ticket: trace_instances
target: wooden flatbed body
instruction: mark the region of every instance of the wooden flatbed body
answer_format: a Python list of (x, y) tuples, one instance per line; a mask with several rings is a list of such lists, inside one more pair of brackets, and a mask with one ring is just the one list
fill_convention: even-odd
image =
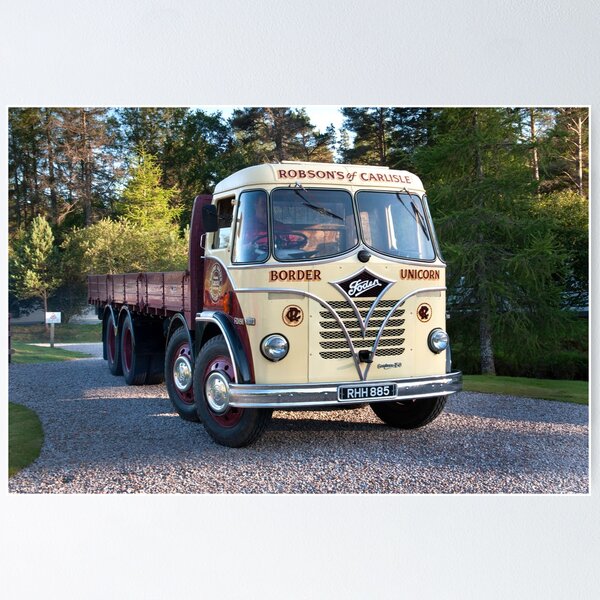
[(101, 315), (104, 307), (109, 305), (118, 310), (124, 306), (134, 313), (151, 316), (170, 317), (177, 313), (183, 314), (189, 326), (192, 326), (190, 287), (190, 271), (177, 271), (175, 272), (146, 272), (122, 274), (92, 275), (88, 276), (88, 302), (98, 308), (98, 314)]

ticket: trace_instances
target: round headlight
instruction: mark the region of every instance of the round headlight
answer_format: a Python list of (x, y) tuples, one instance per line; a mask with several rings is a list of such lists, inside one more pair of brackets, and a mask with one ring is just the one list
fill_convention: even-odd
[(271, 334), (263, 339), (260, 346), (262, 354), (269, 360), (276, 362), (284, 358), (287, 354), (289, 350), (289, 344), (286, 338), (279, 334)]
[(431, 351), (435, 353), (439, 353), (443, 351), (448, 347), (449, 339), (447, 333), (441, 329), (435, 329), (430, 332), (428, 339), (428, 344)]

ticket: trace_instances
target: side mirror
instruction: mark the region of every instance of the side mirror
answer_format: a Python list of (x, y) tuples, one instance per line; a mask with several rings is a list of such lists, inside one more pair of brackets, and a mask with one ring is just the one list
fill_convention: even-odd
[(203, 227), (205, 231), (209, 233), (218, 231), (219, 227), (218, 221), (217, 210), (216, 206), (212, 204), (202, 206), (202, 217)]

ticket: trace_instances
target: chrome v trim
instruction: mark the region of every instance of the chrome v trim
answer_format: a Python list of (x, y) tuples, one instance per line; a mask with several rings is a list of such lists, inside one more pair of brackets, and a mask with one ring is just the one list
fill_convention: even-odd
[[(365, 338), (368, 325), (370, 318), (381, 298), (396, 282), (385, 278), (370, 271), (365, 267), (363, 267), (351, 275), (340, 280), (328, 282), (333, 286), (341, 293), (353, 310), (362, 333), (362, 337)], [(376, 277), (386, 283), (383, 289), (373, 302), (364, 321), (354, 301), (339, 284), (353, 278), (363, 272), (365, 272), (372, 276)]]
[[(390, 310), (381, 325), (378, 333), (373, 345), (373, 354), (376, 355), (376, 351), (381, 337), (386, 326), (391, 317), (398, 308), (409, 298), (423, 292), (438, 292), (445, 291), (447, 287), (430, 287), (428, 288), (419, 288), (403, 296)], [(372, 363), (368, 363), (365, 369), (364, 375), (366, 379)]]
[(354, 360), (355, 366), (361, 380), (363, 379), (357, 352), (346, 328), (343, 322), (333, 308), (325, 301), (314, 294), (303, 290), (282, 288), (239, 288), (234, 290), (236, 294), (245, 293), (276, 293), (295, 294), (312, 299), (319, 303), (322, 307), (326, 308), (334, 318), (340, 327), (345, 337), (351, 351), (352, 356)]
[[(346, 327), (342, 320), (336, 312), (326, 301), (311, 293), (301, 290), (290, 288), (240, 288), (235, 290), (236, 293), (274, 293), (295, 294), (314, 300), (330, 312), (338, 324), (347, 341), (357, 372), (361, 381), (366, 381), (370, 369), (371, 363), (367, 363), (365, 370), (361, 370), (358, 354)], [(380, 327), (372, 348), (373, 355), (376, 355), (379, 342), (387, 323), (395, 311), (411, 297), (420, 293), (426, 293), (446, 291), (446, 287), (429, 287), (425, 288), (418, 288), (401, 297), (388, 313)]]

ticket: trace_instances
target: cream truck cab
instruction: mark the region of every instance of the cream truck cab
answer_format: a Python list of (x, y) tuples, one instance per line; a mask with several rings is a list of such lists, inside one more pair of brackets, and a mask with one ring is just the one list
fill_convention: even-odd
[(440, 254), (422, 182), (410, 172), (368, 166), (291, 162), (251, 166), (228, 177), (216, 186), (211, 203), (202, 207), (203, 295), (193, 325), (193, 350), (185, 360), (168, 361), (165, 375), (193, 395), (194, 410), (211, 436), (225, 446), (244, 446), (258, 439), (274, 410), (358, 407), (367, 403), (386, 424), (404, 429), (424, 426), (440, 414), (449, 395), (461, 390), (462, 374), (452, 370), (446, 323), (445, 264)]

